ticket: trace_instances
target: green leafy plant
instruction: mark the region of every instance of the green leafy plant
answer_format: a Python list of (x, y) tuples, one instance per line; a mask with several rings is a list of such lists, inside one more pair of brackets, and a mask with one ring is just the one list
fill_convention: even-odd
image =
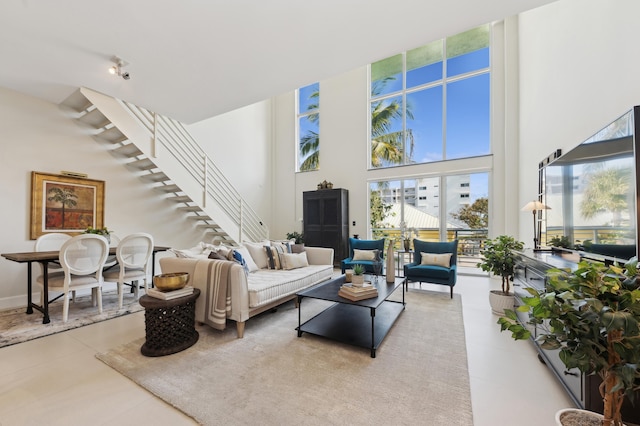
[(295, 244), (303, 244), (304, 242), (304, 237), (303, 233), (300, 233), (296, 231), (288, 233), (287, 232), (286, 236), (288, 240), (294, 239), (295, 240)]
[(573, 247), (573, 245), (569, 238), (566, 236), (555, 236), (550, 240), (549, 245), (554, 247), (567, 248), (569, 249)]
[(92, 234), (96, 234), (105, 236), (109, 235), (112, 231), (108, 230), (108, 228), (107, 227), (97, 228), (88, 227), (84, 232), (85, 233)]
[(365, 270), (364, 266), (361, 264), (355, 264), (353, 267), (353, 271), (354, 275), (363, 275)]
[(492, 239), (485, 240), (484, 247), (480, 252), (483, 260), (476, 265), (484, 271), (491, 273), (502, 278), (502, 293), (506, 295), (510, 294), (510, 283), (513, 279), (517, 257), (517, 252), (523, 249), (525, 243), (515, 240), (512, 236), (502, 235)]
[[(640, 387), (640, 282), (637, 276), (637, 258), (633, 258), (622, 267), (616, 264), (608, 266), (597, 262), (581, 261), (574, 272), (556, 269), (549, 271), (545, 290), (526, 289), (531, 296), (523, 298), (523, 305), (516, 310), (529, 313), (528, 324), (536, 327), (537, 340), (543, 349), (560, 350), (559, 357), (568, 369), (576, 368), (586, 375), (598, 374), (602, 380), (600, 392), (604, 402), (604, 425), (622, 425), (621, 408), (625, 395), (631, 397)], [(498, 320), (502, 331), (509, 330), (515, 340), (528, 339), (531, 335), (530, 331), (518, 321), (516, 313), (512, 310), (505, 310), (505, 316)]]

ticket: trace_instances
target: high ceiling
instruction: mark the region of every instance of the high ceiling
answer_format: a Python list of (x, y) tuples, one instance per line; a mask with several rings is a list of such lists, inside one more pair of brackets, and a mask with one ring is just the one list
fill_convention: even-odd
[[(324, 0), (312, 3), (296, 0), (1, 0), (0, 6), (0, 85), (58, 104), (81, 85), (136, 104), (187, 123), (191, 123), (242, 107), (342, 73), (433, 40), (549, 3), (554, 0), (397, 0), (392, 2), (379, 0)], [(130, 63), (124, 68), (132, 75), (129, 81), (107, 73), (114, 54)]]

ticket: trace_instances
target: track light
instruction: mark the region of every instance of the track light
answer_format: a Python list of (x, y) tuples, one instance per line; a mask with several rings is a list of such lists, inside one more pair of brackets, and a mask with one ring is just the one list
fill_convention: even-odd
[(130, 73), (121, 69), (129, 64), (117, 56), (113, 56), (110, 60), (116, 64), (112, 66), (108, 70), (110, 74), (119, 76), (126, 80), (130, 80)]

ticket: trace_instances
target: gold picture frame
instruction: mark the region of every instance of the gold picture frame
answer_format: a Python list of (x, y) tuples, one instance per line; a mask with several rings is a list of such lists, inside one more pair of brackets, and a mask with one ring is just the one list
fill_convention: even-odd
[(37, 172), (33, 171), (31, 186), (31, 215), (30, 238), (35, 239), (46, 233), (59, 232), (73, 235), (82, 234), (87, 227), (100, 228), (104, 227), (104, 206), (105, 182), (97, 180)]

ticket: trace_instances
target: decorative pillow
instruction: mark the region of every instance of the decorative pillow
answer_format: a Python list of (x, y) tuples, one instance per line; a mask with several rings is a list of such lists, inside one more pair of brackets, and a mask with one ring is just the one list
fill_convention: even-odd
[(191, 248), (187, 249), (170, 249), (170, 251), (174, 253), (177, 257), (182, 258), (207, 258), (211, 250), (212, 246), (201, 241), (199, 244)]
[(215, 251), (211, 251), (211, 252), (208, 257), (209, 259), (228, 260), (227, 257)]
[(450, 261), (452, 254), (450, 253), (441, 254), (427, 253), (421, 252), (421, 265), (428, 265), (441, 266), (446, 268), (450, 268)]
[(248, 267), (248, 272), (253, 272), (259, 270), (258, 266), (256, 264), (252, 258), (246, 246), (241, 246), (234, 249), (231, 253), (233, 253), (235, 259), (235, 255), (237, 253), (239, 253)]
[(268, 268), (271, 269), (281, 269), (281, 267), (279, 255), (278, 250), (274, 247), (268, 246), (264, 246), (264, 249), (267, 255), (268, 259)]
[(354, 255), (352, 260), (354, 261), (361, 260), (373, 261), (377, 259), (378, 258), (377, 254), (378, 250), (364, 250), (354, 249)]
[(309, 266), (307, 257), (305, 251), (300, 253), (284, 253), (280, 255), (281, 265), (282, 263), (282, 269), (289, 270)]
[(264, 269), (268, 267), (268, 258), (264, 248), (265, 245), (271, 244), (267, 241), (259, 243), (249, 242), (244, 241), (243, 245), (248, 249), (248, 251), (253, 260), (259, 269)]
[(289, 241), (272, 241), (271, 240), (270, 245), (278, 250), (278, 253), (283, 253), (288, 252), (286, 253), (291, 253), (291, 245)]
[(246, 275), (250, 274), (249, 273), (249, 267), (248, 267), (246, 262), (242, 255), (242, 254), (235, 250), (231, 253), (233, 254), (233, 259), (241, 265)]

